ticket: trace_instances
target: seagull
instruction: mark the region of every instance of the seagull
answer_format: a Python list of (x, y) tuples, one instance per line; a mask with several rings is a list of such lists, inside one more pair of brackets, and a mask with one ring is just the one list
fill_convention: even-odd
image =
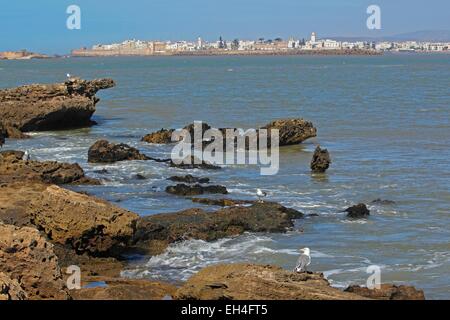
[(307, 272), (307, 266), (310, 265), (311, 261), (310, 250), (309, 248), (304, 248), (300, 249), (301, 254), (298, 259), (297, 262), (296, 266), (293, 271), (298, 273)]
[(23, 161), (27, 161), (30, 160), (30, 156), (28, 151), (25, 151), (23, 156), (22, 159)]
[(256, 194), (259, 200), (259, 202), (263, 202), (262, 199), (262, 198), (267, 196), (267, 193), (258, 188), (257, 187), (257, 192)]
[(67, 72), (66, 76), (69, 80), (71, 77), (72, 76), (68, 73)]

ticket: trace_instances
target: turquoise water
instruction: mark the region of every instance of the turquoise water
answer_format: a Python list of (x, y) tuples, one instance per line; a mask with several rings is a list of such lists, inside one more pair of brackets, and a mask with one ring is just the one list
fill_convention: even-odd
[[(307, 246), (312, 249), (311, 270), (323, 271), (334, 286), (343, 287), (349, 284), (365, 284), (366, 268), (371, 264), (380, 265), (382, 282), (408, 283), (424, 289), (428, 298), (450, 298), (450, 55), (420, 55), (404, 54), (375, 57), (223, 57), (98, 58), (22, 61), (0, 61), (0, 87), (10, 87), (28, 83), (64, 81), (67, 72), (84, 78), (113, 77), (118, 87), (98, 93), (101, 99), (94, 117), (100, 124), (89, 129), (55, 132), (35, 133), (32, 140), (8, 141), (7, 148), (27, 148), (34, 158), (79, 162), (89, 174), (104, 180), (104, 186), (80, 188), (143, 215), (175, 211), (196, 206), (186, 199), (165, 194), (168, 176), (187, 173), (152, 162), (130, 162), (111, 165), (91, 165), (86, 163), (88, 147), (99, 138), (128, 143), (153, 156), (168, 157), (171, 147), (145, 144), (139, 141), (144, 134), (165, 127), (181, 127), (195, 120), (203, 120), (213, 126), (253, 128), (278, 118), (303, 117), (313, 122), (318, 129), (318, 137), (299, 145), (280, 149), (280, 172), (274, 176), (260, 176), (258, 166), (232, 166), (216, 172), (194, 171), (189, 173), (211, 177), (212, 183), (227, 185), (233, 198), (252, 198), (257, 187), (267, 190), (269, 199), (317, 216), (297, 223), (305, 232), (293, 231), (283, 235), (249, 234), (212, 243), (191, 241), (171, 247), (164, 255), (134, 260), (124, 275), (171, 280), (184, 280), (201, 267), (211, 263), (245, 261), (276, 264), (292, 270), (298, 254), (298, 248)], [(311, 176), (308, 163), (317, 142), (329, 149), (334, 163), (325, 176)], [(341, 211), (350, 205), (360, 202), (368, 203), (378, 198), (396, 201), (395, 205), (370, 205), (371, 218), (357, 222), (348, 220)], [(138, 172), (149, 179), (140, 181), (134, 177)], [(105, 167), (109, 174), (97, 173)]]

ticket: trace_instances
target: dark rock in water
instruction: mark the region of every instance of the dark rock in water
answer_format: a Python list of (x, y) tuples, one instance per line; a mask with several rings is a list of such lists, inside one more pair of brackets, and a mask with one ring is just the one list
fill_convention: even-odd
[(358, 295), (372, 299), (383, 300), (425, 300), (425, 296), (423, 291), (419, 290), (412, 286), (408, 286), (402, 285), (398, 286), (391, 284), (382, 284), (380, 289), (370, 289), (366, 287), (362, 287), (354, 285), (349, 287), (345, 289), (345, 292), (349, 292), (354, 293)]
[(279, 129), (279, 145), (282, 146), (298, 144), (304, 141), (317, 135), (317, 130), (312, 123), (303, 119), (285, 119), (281, 120), (277, 120), (270, 123), (263, 127), (262, 129), (266, 129), (270, 132), (271, 129)]
[(178, 164), (173, 162), (173, 160), (170, 161), (170, 166), (182, 169), (201, 169), (212, 170), (216, 170), (220, 169), (220, 166), (217, 166), (210, 163), (206, 161), (202, 160), (199, 159), (194, 156), (190, 156), (192, 157), (188, 157), (184, 158), (182, 162)]
[(0, 148), (5, 143), (5, 139), (7, 138), (12, 139), (25, 139), (30, 138), (29, 136), (24, 134), (19, 130), (16, 128), (12, 126), (7, 126), (3, 125), (0, 121)]
[(361, 202), (360, 204), (350, 207), (345, 210), (346, 213), (347, 211), (347, 216), (351, 218), (364, 218), (370, 215), (370, 212), (366, 205), (362, 203)]
[(136, 179), (141, 180), (145, 180), (148, 178), (143, 175), (141, 174), (136, 174), (135, 177)]
[(92, 145), (89, 149), (88, 154), (88, 162), (93, 163), (112, 163), (117, 161), (134, 160), (148, 160), (149, 158), (145, 155), (140, 153), (137, 149), (130, 146), (126, 144), (117, 144), (111, 143), (105, 140), (99, 140)]
[(0, 146), (1, 148), (4, 144), (6, 140), (5, 140), (7, 137), (7, 133), (6, 129), (0, 121)]
[(167, 179), (169, 180), (177, 182), (182, 182), (191, 184), (194, 183), (209, 183), (210, 179), (208, 178), (203, 178), (195, 177), (191, 175), (187, 175), (183, 176), (173, 176)]
[(213, 241), (221, 238), (235, 236), (243, 233), (247, 231), (252, 232), (285, 232), (294, 226), (294, 219), (302, 218), (303, 214), (296, 210), (288, 208), (276, 203), (268, 202), (256, 203), (251, 206), (241, 207), (232, 207), (224, 208), (214, 212), (210, 212), (200, 209), (190, 209), (175, 213), (168, 213), (146, 216), (139, 219), (136, 226), (136, 231), (134, 241), (136, 248), (144, 252), (154, 254), (158, 254), (164, 251), (169, 244), (177, 241), (191, 239), (198, 239), (208, 241)]
[(78, 127), (83, 127), (92, 125), (91, 117), (95, 110), (95, 106), (99, 100), (95, 95), (100, 90), (112, 87), (116, 85), (112, 79), (100, 79), (89, 81), (78, 79), (71, 79), (63, 83), (51, 84), (47, 85), (39, 84), (35, 84), (23, 86), (17, 88), (0, 90), (0, 118), (5, 126), (11, 126), (23, 132), (32, 131), (38, 131), (56, 129), (64, 129)]
[(102, 169), (100, 170), (95, 170), (94, 172), (98, 174), (107, 174), (110, 172), (106, 169)]
[(326, 149), (321, 149), (318, 145), (313, 155), (313, 156), (310, 167), (311, 167), (312, 172), (317, 173), (323, 173), (328, 169), (331, 162), (330, 156), (328, 150)]
[(224, 194), (228, 193), (227, 189), (223, 186), (215, 185), (203, 186), (199, 184), (194, 185), (178, 184), (175, 186), (169, 186), (166, 188), (166, 192), (177, 195), (187, 196), (196, 195), (200, 195), (205, 193)]
[(0, 154), (0, 182), (7, 182), (24, 180), (27, 181), (38, 181), (46, 183), (59, 184), (74, 184), (97, 185), (102, 184), (99, 180), (87, 177), (81, 167), (77, 164), (60, 163), (55, 161), (46, 161), (42, 162), (33, 160), (22, 160), (24, 156), (24, 152), (20, 151), (2, 151)]
[(376, 199), (371, 202), (372, 204), (385, 205), (393, 205), (397, 202), (390, 200), (384, 200), (379, 198), (377, 199)]
[(165, 144), (172, 143), (171, 136), (172, 138), (172, 133), (176, 130), (170, 129), (161, 129), (159, 131), (145, 135), (141, 140), (149, 143), (160, 144)]
[(256, 201), (248, 200), (237, 200), (226, 198), (217, 199), (209, 198), (191, 198), (192, 202), (197, 203), (199, 203), (207, 205), (212, 205), (224, 207), (234, 206), (239, 205), (252, 204), (256, 203)]

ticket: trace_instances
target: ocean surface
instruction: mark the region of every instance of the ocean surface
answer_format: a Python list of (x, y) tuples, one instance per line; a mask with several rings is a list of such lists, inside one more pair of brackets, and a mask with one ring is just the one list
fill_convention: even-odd
[[(190, 241), (172, 246), (163, 255), (151, 257), (132, 257), (124, 276), (175, 281), (185, 280), (200, 268), (213, 263), (242, 261), (279, 265), (289, 270), (294, 267), (300, 247), (311, 247), (312, 253), (311, 270), (324, 272), (334, 287), (345, 287), (350, 284), (364, 285), (369, 275), (365, 270), (371, 265), (381, 266), (381, 282), (408, 283), (423, 289), (428, 299), (450, 298), (450, 55), (399, 54), (369, 57), (340, 56), (332, 57), (293, 56), (289, 57), (220, 57), (80, 58), (22, 61), (0, 61), (0, 88), (32, 83), (64, 82), (67, 73), (84, 78), (110, 77), (116, 80), (117, 87), (99, 92), (100, 100), (94, 118), (99, 124), (91, 128), (67, 131), (33, 133), (33, 140), (7, 141), (6, 149), (28, 149), (33, 159), (77, 162), (92, 176), (104, 180), (104, 186), (77, 187), (144, 216), (201, 206), (181, 197), (165, 194), (168, 176), (188, 173), (211, 178), (212, 183), (225, 185), (231, 191), (230, 198), (254, 199), (255, 189), (260, 188), (268, 192), (268, 199), (316, 216), (298, 221), (295, 229), (285, 234), (248, 234), (215, 242)], [(139, 142), (142, 135), (163, 128), (179, 128), (195, 120), (204, 121), (215, 127), (255, 128), (277, 118), (303, 117), (313, 122), (318, 129), (318, 136), (300, 145), (280, 148), (280, 172), (274, 176), (261, 176), (258, 166), (228, 166), (218, 171), (182, 170), (170, 168), (161, 163), (136, 161), (104, 165), (87, 164), (87, 148), (98, 139), (127, 143), (152, 156), (165, 158), (169, 156), (172, 147)], [(334, 163), (325, 175), (311, 175), (309, 165), (316, 143), (328, 149)], [(369, 203), (371, 218), (356, 221), (348, 220), (342, 210), (360, 202)], [(377, 198), (395, 201), (392, 205), (370, 204)], [(146, 180), (136, 179), (137, 173), (146, 176)], [(108, 174), (101, 174), (100, 169), (107, 169)]]

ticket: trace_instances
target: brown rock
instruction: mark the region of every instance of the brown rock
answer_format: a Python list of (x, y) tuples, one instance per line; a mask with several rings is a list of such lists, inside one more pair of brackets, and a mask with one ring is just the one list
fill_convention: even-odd
[(185, 196), (199, 195), (207, 193), (214, 194), (228, 194), (226, 187), (218, 185), (213, 185), (203, 186), (199, 184), (194, 185), (178, 184), (175, 186), (169, 186), (166, 188), (166, 192), (172, 194), (178, 195)]
[(314, 273), (295, 273), (284, 270), (279, 267), (267, 265), (237, 264), (229, 265), (216, 265), (205, 268), (190, 278), (176, 293), (176, 299), (187, 300), (339, 300), (360, 300), (365, 298), (354, 294), (341, 291), (335, 288), (332, 288), (322, 274)]
[(141, 140), (149, 143), (158, 144), (165, 144), (172, 143), (172, 142), (171, 138), (174, 131), (173, 129), (161, 129), (159, 131), (145, 135)]
[(2, 119), (4, 125), (14, 127), (23, 132), (56, 129), (63, 129), (77, 127), (82, 127), (92, 125), (91, 117), (95, 110), (95, 105), (99, 100), (95, 95), (99, 90), (113, 87), (115, 84), (112, 79), (100, 79), (89, 81), (77, 79), (71, 79), (63, 83), (45, 85), (39, 84), (28, 85), (11, 89), (0, 90), (0, 119)]
[(279, 129), (279, 145), (282, 146), (297, 144), (301, 143), (309, 138), (316, 137), (317, 133), (317, 129), (313, 126), (312, 122), (307, 121), (303, 119), (286, 119), (282, 120), (277, 120), (270, 123), (263, 127), (262, 129), (266, 129), (270, 132), (271, 129)]
[(85, 184), (98, 185), (102, 183), (100, 181), (86, 176), (82, 168), (77, 164), (73, 164), (61, 163), (53, 161), (46, 161), (42, 162), (31, 160), (26, 161), (22, 160), (25, 152), (17, 151), (2, 151), (0, 154), (0, 182), (15, 181), (23, 181), (28, 180), (40, 181), (45, 183), (64, 184)]
[(164, 251), (169, 244), (178, 241), (189, 239), (199, 239), (207, 241), (213, 241), (225, 237), (235, 236), (243, 233), (247, 231), (252, 232), (285, 232), (294, 226), (294, 219), (302, 218), (303, 214), (293, 209), (287, 208), (276, 203), (266, 202), (262, 203), (256, 203), (251, 206), (245, 207), (234, 207), (224, 208), (214, 212), (208, 212), (201, 209), (190, 209), (175, 213), (160, 214), (143, 217), (138, 220), (136, 234), (135, 232), (134, 242), (137, 249), (154, 254), (158, 254)]
[(370, 289), (366, 287), (362, 287), (354, 285), (347, 288), (344, 291), (354, 293), (358, 295), (372, 299), (383, 300), (425, 300), (425, 296), (423, 291), (419, 290), (412, 286), (408, 286), (402, 285), (398, 286), (391, 284), (382, 284), (380, 289)]
[(105, 201), (89, 196), (64, 189), (56, 186), (30, 182), (17, 182), (0, 186), (0, 220), (12, 224), (22, 226), (22, 225), (35, 226), (46, 234), (52, 242), (68, 246), (80, 253), (88, 253), (92, 255), (116, 255), (122, 250), (134, 233), (135, 222), (138, 216), (132, 212), (116, 207)]
[(116, 144), (110, 143), (105, 140), (99, 140), (92, 145), (89, 149), (88, 154), (88, 162), (93, 163), (112, 163), (117, 161), (134, 160), (148, 160), (149, 158), (143, 154), (142, 154), (135, 148), (129, 146), (125, 144)]
[(257, 201), (245, 200), (238, 200), (226, 198), (217, 199), (213, 198), (191, 198), (191, 200), (195, 203), (199, 203), (207, 205), (214, 205), (224, 207), (235, 206), (240, 205), (251, 204), (255, 204), (256, 202)]
[(312, 161), (310, 166), (313, 173), (324, 173), (329, 167), (331, 163), (331, 159), (329, 153), (327, 149), (321, 149), (320, 146), (317, 146), (313, 155)]
[(22, 289), (26, 292), (28, 299), (67, 299), (70, 297), (64, 283), (58, 263), (58, 259), (53, 251), (53, 245), (40, 235), (37, 229), (25, 227), (21, 228), (0, 223), (0, 271), (17, 281)]
[(20, 286), (20, 285), (17, 280), (14, 280), (5, 274), (0, 272), (0, 301), (5, 300), (24, 300), (28, 297), (27, 296), (25, 292)]

